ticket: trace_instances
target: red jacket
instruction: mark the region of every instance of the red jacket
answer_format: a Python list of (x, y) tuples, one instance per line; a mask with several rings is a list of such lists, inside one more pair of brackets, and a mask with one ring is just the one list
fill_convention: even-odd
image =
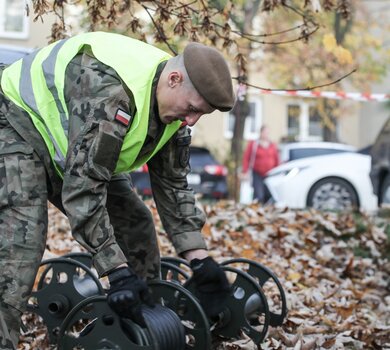
[[(254, 171), (262, 176), (265, 176), (267, 172), (278, 165), (279, 165), (279, 156), (277, 148), (274, 143), (270, 143), (268, 147), (265, 148), (260, 145), (260, 143), (257, 143), (257, 147), (255, 157), (253, 168)], [(250, 161), (256, 144), (255, 141), (250, 141), (247, 146), (243, 156), (242, 170), (245, 174), (248, 170)]]

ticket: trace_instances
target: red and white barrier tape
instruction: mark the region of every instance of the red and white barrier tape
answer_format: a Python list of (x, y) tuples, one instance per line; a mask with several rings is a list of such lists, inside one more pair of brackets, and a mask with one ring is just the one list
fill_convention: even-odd
[(316, 91), (294, 90), (276, 90), (278, 91), (270, 90), (264, 90), (259, 90), (261, 94), (270, 94), (282, 96), (298, 97), (315, 98), (326, 98), (344, 100), (348, 99), (358, 101), (365, 101), (385, 102), (390, 100), (390, 94), (366, 93), (358, 93), (351, 92), (351, 93), (340, 91), (341, 92), (325, 91)]
[[(370, 93), (351, 92), (351, 93), (341, 91), (337, 92), (331, 91), (323, 91), (301, 90), (276, 90), (254, 89), (250, 88), (251, 92), (254, 93), (258, 91), (262, 94), (269, 94), (283, 96), (293, 97), (316, 98), (328, 98), (332, 99), (361, 101), (365, 102), (369, 101), (378, 102), (385, 102), (390, 100), (390, 94)], [(241, 83), (238, 87), (237, 96), (239, 100), (243, 100), (244, 97), (247, 92), (247, 86)]]

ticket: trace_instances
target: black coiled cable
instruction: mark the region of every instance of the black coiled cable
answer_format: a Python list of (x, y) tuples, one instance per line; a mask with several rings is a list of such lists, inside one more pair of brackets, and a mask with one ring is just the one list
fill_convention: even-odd
[(145, 306), (143, 306), (143, 315), (148, 326), (148, 330), (152, 333), (156, 341), (159, 346), (159, 350), (184, 350), (186, 346), (185, 330), (178, 315), (168, 308), (158, 304), (153, 308)]

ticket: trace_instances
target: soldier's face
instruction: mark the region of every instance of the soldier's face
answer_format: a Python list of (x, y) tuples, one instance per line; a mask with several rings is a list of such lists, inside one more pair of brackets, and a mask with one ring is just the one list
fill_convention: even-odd
[(198, 94), (196, 90), (190, 88), (185, 84), (183, 83), (182, 76), (174, 74), (175, 72), (169, 75), (169, 79), (167, 84), (161, 86), (161, 89), (158, 89), (157, 96), (160, 120), (166, 125), (178, 120), (185, 121), (190, 126), (195, 125), (202, 115), (210, 113), (215, 110), (208, 105), (206, 101)]

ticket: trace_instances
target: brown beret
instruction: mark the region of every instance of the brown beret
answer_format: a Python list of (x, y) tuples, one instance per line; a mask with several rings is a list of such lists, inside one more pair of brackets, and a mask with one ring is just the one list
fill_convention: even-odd
[(232, 84), (232, 81), (228, 66), (222, 55), (215, 49), (196, 42), (192, 42), (187, 45), (183, 53), (185, 67), (192, 83), (197, 91), (206, 101), (210, 106), (221, 111), (228, 111), (232, 109), (235, 101)]

